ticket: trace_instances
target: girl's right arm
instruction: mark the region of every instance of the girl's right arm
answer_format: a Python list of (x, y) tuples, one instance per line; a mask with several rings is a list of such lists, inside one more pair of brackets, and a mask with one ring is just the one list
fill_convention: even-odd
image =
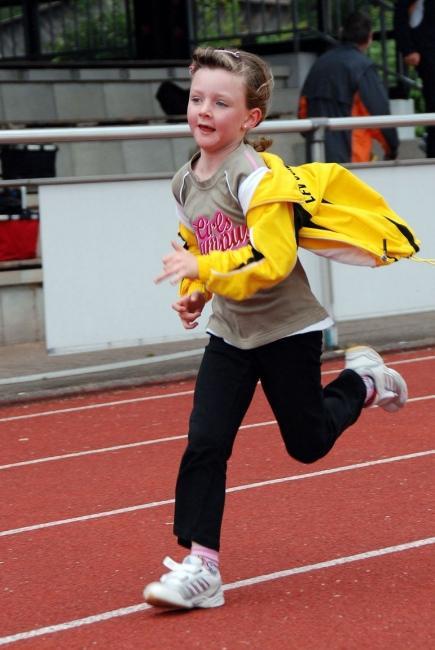
[[(184, 276), (180, 279), (179, 292), (180, 296), (186, 296), (198, 292), (204, 294), (205, 302), (206, 302), (212, 298), (212, 292), (208, 291), (204, 282), (197, 277), (188, 277)], [(193, 232), (187, 228), (184, 224), (180, 222), (179, 227), (179, 235), (184, 243), (184, 249), (197, 258), (197, 261), (201, 255), (196, 238)]]
[(194, 292), (194, 293), (180, 297), (171, 307), (177, 312), (182, 323), (185, 329), (192, 329), (198, 326), (198, 318), (200, 317), (205, 304), (205, 294), (200, 292)]

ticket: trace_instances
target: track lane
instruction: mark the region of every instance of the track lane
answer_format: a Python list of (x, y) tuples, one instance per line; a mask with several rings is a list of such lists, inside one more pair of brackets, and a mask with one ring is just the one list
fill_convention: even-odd
[[(303, 565), (432, 536), (433, 528), (429, 515), (433, 504), (433, 459), (426, 458), (363, 469), (354, 474), (349, 472), (235, 493), (228, 497), (222, 554), (225, 582), (231, 582), (252, 576), (281, 570), (286, 567)], [(0, 540), (0, 554), (5, 589), (0, 596), (1, 635), (81, 617), (100, 611), (106, 611), (138, 602), (142, 585), (161, 574), (161, 560), (164, 554), (183, 555), (176, 549), (171, 532), (172, 508), (167, 506), (158, 509), (26, 534)]]
[[(414, 597), (415, 591), (426, 581), (425, 566), (430, 559), (431, 549), (424, 548), (395, 556), (361, 562), (351, 567), (339, 567), (314, 573), (308, 576), (299, 576), (227, 593), (225, 610), (189, 613), (188, 627), (184, 613), (158, 614), (148, 612), (114, 622), (104, 623), (99, 637), (116, 639), (122, 648), (139, 647), (146, 637), (147, 650), (160, 650), (163, 638), (167, 647), (196, 647), (217, 650), (249, 647), (255, 649), (279, 647), (297, 650), (308, 647), (320, 650), (340, 647), (376, 650), (431, 647), (434, 638), (432, 621), (428, 610), (422, 612)], [(95, 630), (82, 628), (65, 636), (61, 634), (58, 639), (64, 639), (71, 650), (85, 647), (95, 639)], [(54, 646), (36, 644), (35, 650)], [(391, 593), (400, 590), (397, 598), (391, 598)], [(273, 603), (273, 613), (266, 603)], [(208, 636), (204, 640), (204, 628)]]
[[(8, 469), (0, 471), (0, 489), (9, 499), (0, 501), (1, 530), (9, 529), (132, 506), (144, 503), (172, 499), (179, 460), (186, 443), (183, 439), (160, 445), (132, 448), (101, 454)], [(360, 420), (339, 439), (334, 448), (327, 456), (308, 468), (288, 457), (275, 424), (262, 427), (245, 428), (238, 434), (228, 472), (228, 487), (285, 476), (347, 465), (373, 459), (395, 456), (431, 449), (433, 445), (433, 428), (431, 417), (434, 408), (433, 401), (412, 403), (399, 413), (392, 415), (378, 409), (367, 409)], [(409, 427), (409, 416), (413, 417), (415, 429)]]
[[(334, 639), (343, 639), (343, 648), (348, 640), (367, 641), (369, 650), (376, 647), (413, 648), (412, 640), (427, 642), (433, 632), (424, 591), (425, 579), (434, 568), (433, 548), (408, 551), (401, 556), (404, 564), (388, 564), (390, 557), (373, 560), (378, 566), (362, 595), (354, 583), (357, 564), (327, 570), (342, 571), (343, 594), (317, 585), (312, 595), (308, 588), (315, 575), (297, 576), (228, 592), (226, 608), (209, 612), (189, 612), (189, 633), (186, 638), (186, 618), (181, 614), (159, 615), (149, 611), (73, 631), (21, 642), (12, 647), (57, 648), (115, 647), (136, 648), (146, 640), (148, 648), (161, 647), (161, 639), (177, 648), (185, 637), (190, 647), (213, 649), (210, 638), (220, 650), (233, 639), (242, 646), (248, 638), (251, 647), (289, 647), (284, 640), (295, 639), (297, 650), (306, 639), (307, 626), (318, 634), (317, 649), (325, 638), (330, 649)], [(272, 571), (328, 559), (323, 553), (356, 552), (373, 548), (372, 542), (387, 545), (408, 541), (402, 534), (431, 535), (430, 518), (433, 495), (433, 459), (427, 457), (239, 492), (229, 494), (224, 534), (223, 562), (226, 582), (240, 574), (240, 567), (256, 576), (272, 563)], [(0, 631), (14, 619), (21, 630), (59, 622), (139, 602), (142, 583), (161, 574), (160, 560), (166, 552), (177, 554), (171, 531), (172, 505), (159, 508), (28, 533), (0, 540), (0, 571), (11, 582), (0, 596)], [(409, 404), (399, 415), (391, 416), (377, 409), (367, 410), (354, 429), (346, 433), (328, 458), (310, 467), (294, 464), (303, 473), (329, 466), (342, 458), (391, 457), (391, 445), (415, 451), (423, 441), (433, 443), (433, 401)], [(275, 425), (260, 429), (243, 430), (239, 435), (230, 471), (230, 483), (246, 476), (289, 474), (289, 460), (283, 450)], [(108, 470), (95, 474), (95, 484), (106, 483), (93, 493), (85, 479), (95, 473), (95, 464), (90, 463), (86, 472), (71, 471), (71, 479), (81, 483), (82, 493), (105, 498), (107, 488), (110, 492), (108, 502), (113, 498)], [(399, 366), (417, 396), (434, 380), (433, 362), (423, 373), (411, 371), (413, 364)], [(57, 484), (50, 485), (44, 470), (33, 484), (24, 482), (22, 489), (45, 491), (45, 501)], [(294, 592), (282, 594), (284, 582), (294, 588), (296, 579), (303, 587), (296, 603), (303, 602), (303, 594), (310, 594), (302, 611), (295, 606)], [(165, 488), (164, 477), (153, 469), (151, 480), (158, 474), (153, 489)], [(69, 494), (62, 495), (64, 512), (75, 508)], [(148, 456), (139, 464), (150, 482)], [(140, 472), (129, 455), (130, 475)], [(277, 636), (270, 620), (278, 622), (283, 638)], [(266, 434), (270, 451), (265, 462), (263, 448)], [(253, 407), (263, 413), (261, 393)], [(60, 475), (65, 461), (45, 464), (55, 466)], [(175, 443), (169, 443), (159, 451), (165, 456)], [(111, 456), (125, 461), (124, 452), (111, 452)], [(38, 514), (38, 504), (29, 502), (31, 513)], [(368, 626), (360, 615), (362, 609), (370, 619)], [(204, 626), (211, 631), (204, 646)], [(112, 465), (112, 477), (118, 474), (119, 465)], [(322, 627), (334, 632), (328, 640)], [(400, 593), (392, 605), (391, 593)], [(149, 645), (150, 639), (156, 639), (156, 646)], [(53, 596), (47, 598), (48, 584)], [(336, 610), (345, 601), (347, 607)], [(319, 494), (326, 503), (319, 504)], [(282, 610), (282, 618), (274, 618)]]
[(68, 413), (55, 413), (47, 417), (24, 420), (0, 422), (0, 440), (7, 443), (0, 453), (0, 465), (54, 454), (73, 452), (154, 438), (164, 435), (178, 434), (186, 432), (188, 418), (191, 408), (192, 395), (180, 397), (149, 402), (129, 403), (98, 409)]
[[(159, 386), (160, 393), (145, 388), (142, 393), (137, 389), (122, 392), (123, 400), (118, 392), (111, 392), (97, 398), (75, 399), (72, 403), (74, 408), (86, 409), (63, 412), (62, 407), (68, 402), (51, 402), (51, 407), (41, 411), (40, 407), (32, 406), (33, 411), (29, 413), (29, 406), (11, 412), (10, 407), (0, 409), (0, 440), (3, 444), (0, 449), (0, 465), (46, 456), (56, 455), (60, 452), (67, 453), (155, 438), (163, 430), (165, 435), (185, 433), (191, 408), (193, 383), (172, 384), (167, 387)], [(393, 355), (391, 361), (403, 373), (408, 382), (411, 396), (435, 394), (435, 359), (429, 354), (422, 355), (423, 361), (415, 362), (403, 355)], [(263, 408), (267, 413), (267, 419), (274, 419), (260, 389), (245, 422), (251, 422), (259, 418)], [(324, 382), (329, 381), (343, 366), (335, 361), (324, 363)], [(8, 421), (8, 417), (21, 417), (25, 415), (24, 419)], [(48, 413), (42, 417), (29, 417), (33, 414)], [(164, 393), (177, 396), (166, 398)], [(424, 385), (424, 394), (420, 391)]]
[[(415, 589), (424, 583), (426, 575), (421, 571), (426, 561), (432, 559), (421, 553), (428, 547), (422, 546), (406, 550), (402, 547), (379, 550), (389, 555), (365, 557), (361, 559), (343, 558), (344, 561), (357, 562), (354, 566), (331, 565), (327, 567), (302, 567), (303, 573), (322, 570), (309, 576), (309, 585), (296, 581), (302, 574), (292, 574), (286, 590), (285, 577), (279, 579), (279, 589), (286, 591), (282, 596), (258, 591), (256, 582), (254, 587), (236, 583), (226, 586), (237, 589), (233, 593), (227, 591), (225, 608), (220, 610), (164, 613), (142, 609), (147, 605), (138, 604), (132, 607), (65, 622), (50, 628), (38, 628), (10, 637), (10, 642), (22, 641), (13, 647), (31, 647), (36, 650), (59, 647), (59, 642), (70, 650), (81, 649), (105, 644), (106, 639), (112, 639), (119, 648), (142, 647), (145, 639), (147, 650), (160, 649), (163, 641), (167, 647), (196, 647), (220, 650), (224, 648), (250, 647), (262, 649), (265, 645), (265, 632), (268, 645), (298, 649), (312, 642), (318, 648), (336, 647), (337, 639), (344, 647), (373, 648), (422, 648), (434, 638), (432, 620), (428, 609), (422, 612), (414, 597)], [(273, 617), (264, 602), (274, 602), (279, 598), (278, 606), (274, 605)], [(400, 597), (392, 600), (390, 593), (400, 587)], [(384, 560), (382, 565), (371, 561), (373, 557)], [(189, 625), (186, 629), (185, 616), (189, 616)], [(204, 639), (204, 628), (211, 630)], [(8, 639), (2, 636), (0, 644)]]

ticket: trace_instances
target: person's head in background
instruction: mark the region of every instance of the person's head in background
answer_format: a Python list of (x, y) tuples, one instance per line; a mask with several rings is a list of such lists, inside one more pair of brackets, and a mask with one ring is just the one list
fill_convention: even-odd
[(357, 10), (348, 15), (343, 24), (340, 34), (341, 41), (345, 43), (351, 43), (357, 46), (362, 52), (366, 51), (372, 42), (373, 30), (371, 18), (366, 14)]

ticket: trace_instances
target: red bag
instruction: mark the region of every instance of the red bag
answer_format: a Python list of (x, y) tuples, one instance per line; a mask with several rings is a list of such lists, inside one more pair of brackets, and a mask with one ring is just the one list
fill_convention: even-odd
[(37, 245), (39, 229), (39, 220), (30, 218), (23, 219), (12, 219), (0, 220), (0, 261), (17, 260), (31, 259), (37, 257)]

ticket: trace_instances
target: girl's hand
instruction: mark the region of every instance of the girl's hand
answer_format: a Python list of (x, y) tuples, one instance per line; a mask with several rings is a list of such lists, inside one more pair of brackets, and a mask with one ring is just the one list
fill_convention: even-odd
[(198, 326), (197, 320), (201, 314), (205, 304), (205, 295), (199, 292), (195, 292), (189, 295), (181, 297), (177, 302), (172, 305), (172, 307), (178, 314), (185, 329), (192, 329)]
[(172, 242), (173, 252), (165, 256), (162, 261), (163, 263), (163, 272), (159, 276), (155, 278), (155, 282), (158, 283), (171, 277), (171, 284), (176, 284), (184, 278), (188, 278), (193, 279), (197, 278), (199, 273), (197, 260), (195, 256), (176, 242)]

